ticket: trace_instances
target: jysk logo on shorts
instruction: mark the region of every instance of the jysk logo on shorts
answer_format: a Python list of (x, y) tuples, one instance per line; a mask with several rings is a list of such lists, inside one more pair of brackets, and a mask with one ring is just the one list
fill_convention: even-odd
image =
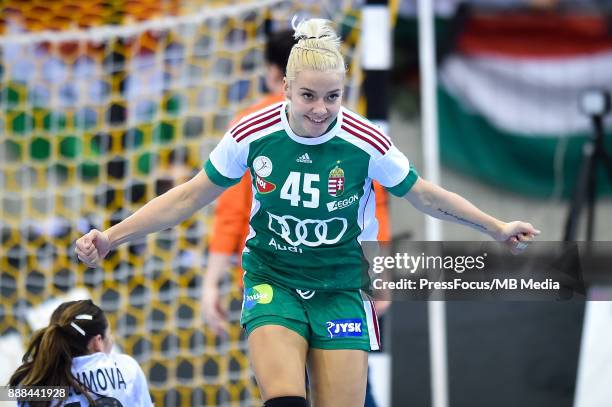
[(272, 287), (268, 284), (260, 284), (247, 289), (244, 294), (244, 307), (247, 309), (251, 309), (257, 304), (267, 304), (271, 302), (273, 298), (273, 291)]
[(327, 330), (330, 338), (347, 337), (359, 337), (363, 335), (362, 328), (362, 319), (342, 319), (336, 320), (327, 321)]

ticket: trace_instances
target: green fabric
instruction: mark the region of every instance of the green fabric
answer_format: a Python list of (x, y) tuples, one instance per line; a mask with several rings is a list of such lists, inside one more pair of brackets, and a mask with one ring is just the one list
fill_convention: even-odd
[(204, 166), (204, 170), (211, 181), (215, 184), (222, 187), (229, 187), (236, 184), (240, 181), (240, 178), (234, 179), (226, 177), (219, 173), (210, 160), (207, 160)]
[(386, 188), (390, 193), (398, 197), (403, 197), (412, 187), (416, 182), (419, 176), (418, 172), (411, 165), (410, 171), (406, 177), (399, 184), (393, 187)]
[[(471, 113), (446, 91), (440, 87), (438, 91), (440, 146), (441, 159), (443, 164), (495, 186), (525, 194), (540, 197), (551, 197), (558, 190), (563, 197), (571, 196), (577, 179), (582, 159), (582, 147), (587, 138), (586, 134), (578, 134), (567, 136), (567, 143), (561, 162), (563, 169), (563, 176), (558, 186), (555, 185), (555, 154), (559, 145), (563, 140), (559, 137), (553, 137), (535, 134), (523, 135), (514, 134), (498, 129), (481, 116)], [(598, 169), (598, 193), (609, 194), (612, 190), (612, 183), (602, 168)], [(612, 151), (612, 137), (606, 136), (607, 151)]]
[[(241, 318), (241, 323), (249, 335), (258, 327), (268, 325), (278, 325), (283, 326), (299, 334), (308, 342), (310, 347), (324, 349), (353, 349), (370, 351), (370, 337), (363, 299), (359, 290), (339, 291), (317, 291), (311, 296), (312, 292), (302, 294), (307, 298), (300, 296), (296, 290), (256, 278), (252, 280), (247, 272), (244, 278), (244, 297)], [(351, 333), (347, 328), (350, 323)], [(346, 324), (343, 329), (342, 323)]]
[[(250, 225), (257, 233), (246, 242), (247, 251), (243, 255), (243, 268), (262, 279), (272, 279), (286, 285), (310, 289), (357, 289), (367, 285), (362, 276), (362, 251), (358, 239), (363, 221), (359, 216), (359, 204), (365, 204), (369, 194), (364, 194), (364, 183), (368, 176), (370, 157), (366, 152), (339, 137), (334, 137), (322, 144), (308, 145), (295, 142), (283, 131), (278, 131), (251, 143), (247, 161), (249, 168), (257, 168), (256, 160), (266, 157), (272, 170), (270, 174), (261, 173), (264, 177), (253, 175), (254, 197), (258, 210), (251, 218)], [(333, 194), (328, 191), (334, 172), (342, 174), (342, 189)], [(308, 155), (308, 159), (297, 160)]]
[(308, 342), (310, 337), (308, 324), (304, 322), (291, 319), (277, 315), (269, 315), (265, 316), (260, 316), (245, 323), (243, 326), (248, 336), (257, 328), (262, 326), (275, 325), (282, 326), (291, 330), (297, 333), (301, 336)]

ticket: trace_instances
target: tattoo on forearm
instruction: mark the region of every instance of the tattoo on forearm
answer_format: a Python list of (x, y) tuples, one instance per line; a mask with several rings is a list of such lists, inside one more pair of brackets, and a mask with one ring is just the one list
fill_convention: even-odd
[(459, 222), (476, 228), (481, 230), (488, 233), (488, 229), (484, 226), (480, 224), (473, 222), (462, 217), (456, 215), (445, 210), (441, 208), (437, 208), (438, 211), (445, 215), (454, 219)]

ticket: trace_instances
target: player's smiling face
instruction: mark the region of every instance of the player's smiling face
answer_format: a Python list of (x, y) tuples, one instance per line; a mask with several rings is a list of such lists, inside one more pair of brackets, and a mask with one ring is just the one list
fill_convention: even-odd
[(289, 107), (289, 124), (294, 133), (303, 137), (317, 137), (321, 136), (337, 116), (341, 106), (344, 83), (344, 74), (333, 72), (324, 72), (309, 70), (298, 72), (295, 79), (291, 81), (285, 80), (285, 95), (290, 102)]

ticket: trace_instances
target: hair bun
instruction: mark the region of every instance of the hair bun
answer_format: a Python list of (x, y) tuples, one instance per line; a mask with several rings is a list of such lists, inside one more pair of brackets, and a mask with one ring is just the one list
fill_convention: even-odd
[(298, 22), (298, 17), (297, 15), (292, 18), (291, 25), (294, 30), (294, 37), (297, 41), (306, 40), (320, 40), (329, 41), (334, 47), (339, 48), (340, 46), (341, 40), (335, 31), (332, 26), (332, 22), (329, 20), (317, 18), (309, 19), (303, 19)]
[(317, 18), (298, 21), (298, 17), (294, 16), (291, 22), (294, 32), (293, 38), (298, 41), (293, 46), (287, 62), (286, 73), (286, 78), (291, 81), (296, 79), (298, 72), (305, 70), (311, 70), (323, 72), (331, 72), (345, 74), (346, 68), (342, 54), (340, 51), (341, 39), (335, 31), (330, 20)]

